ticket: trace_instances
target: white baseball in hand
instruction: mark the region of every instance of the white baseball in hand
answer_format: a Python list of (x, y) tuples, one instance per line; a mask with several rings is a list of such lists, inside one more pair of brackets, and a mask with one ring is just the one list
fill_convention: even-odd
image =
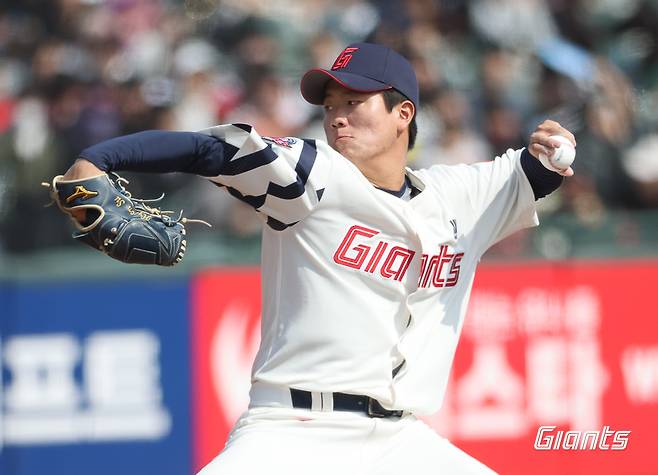
[(547, 156), (546, 154), (540, 152), (539, 159), (541, 162), (547, 169), (558, 172), (564, 171), (568, 169), (574, 161), (576, 153), (575, 148), (571, 142), (566, 137), (559, 135), (552, 135), (550, 138), (561, 143), (560, 147), (553, 150), (553, 153)]
[(219, 7), (221, 0), (185, 0), (184, 5), (185, 13), (191, 18), (195, 20), (202, 20), (212, 15)]

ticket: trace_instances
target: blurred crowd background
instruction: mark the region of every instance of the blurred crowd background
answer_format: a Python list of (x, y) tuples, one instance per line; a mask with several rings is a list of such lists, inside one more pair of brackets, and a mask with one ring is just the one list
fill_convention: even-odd
[[(70, 239), (71, 225), (55, 210), (42, 207), (50, 200), (40, 183), (65, 170), (83, 148), (102, 140), (147, 129), (196, 130), (227, 122), (251, 122), (262, 135), (322, 138), (321, 110), (302, 101), (298, 82), (305, 69), (316, 66), (328, 67), (347, 43), (365, 40), (389, 44), (412, 60), (421, 85), (418, 144), (410, 156), (411, 167), (486, 161), (510, 148), (523, 147), (530, 132), (545, 118), (557, 120), (575, 133), (579, 145), (574, 177), (539, 205), (544, 227), (517, 235), (492, 249), (490, 257), (552, 257), (650, 254), (658, 250), (658, 70), (658, 0), (220, 0), (3, 0), (0, 6), (0, 258), (78, 246)], [(229, 255), (238, 261), (257, 262), (260, 222), (251, 210), (200, 178), (175, 175), (129, 175), (134, 194), (148, 199), (166, 191), (165, 206), (185, 209), (188, 216), (206, 219), (216, 226), (210, 231), (197, 230), (205, 262), (214, 255)], [(221, 246), (234, 251), (212, 254)]]

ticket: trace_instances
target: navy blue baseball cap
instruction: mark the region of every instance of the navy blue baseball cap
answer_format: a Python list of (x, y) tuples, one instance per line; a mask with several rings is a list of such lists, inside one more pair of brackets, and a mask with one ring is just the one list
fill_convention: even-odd
[(413, 68), (407, 59), (388, 47), (379, 44), (365, 43), (354, 43), (345, 48), (337, 57), (331, 69), (314, 68), (305, 73), (301, 81), (301, 93), (305, 100), (312, 104), (319, 105), (323, 104), (326, 86), (332, 79), (345, 88), (359, 92), (376, 92), (390, 89), (394, 89), (403, 94), (418, 108), (419, 102), (419, 95), (417, 79)]

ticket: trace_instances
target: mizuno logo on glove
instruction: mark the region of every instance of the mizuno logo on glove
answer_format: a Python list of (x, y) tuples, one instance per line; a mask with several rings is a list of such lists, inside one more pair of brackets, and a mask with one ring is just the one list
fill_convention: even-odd
[(71, 195), (66, 198), (66, 204), (70, 203), (78, 198), (85, 200), (98, 195), (98, 192), (94, 191), (90, 191), (81, 185), (76, 186), (74, 191)]

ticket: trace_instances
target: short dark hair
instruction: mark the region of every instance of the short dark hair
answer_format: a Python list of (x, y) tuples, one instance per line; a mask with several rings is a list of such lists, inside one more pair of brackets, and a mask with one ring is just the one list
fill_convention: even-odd
[[(388, 89), (383, 91), (383, 99), (388, 112), (391, 112), (395, 106), (409, 99), (406, 96), (395, 89)], [(412, 119), (408, 127), (408, 150), (414, 149), (417, 133), (416, 114), (416, 110)]]

